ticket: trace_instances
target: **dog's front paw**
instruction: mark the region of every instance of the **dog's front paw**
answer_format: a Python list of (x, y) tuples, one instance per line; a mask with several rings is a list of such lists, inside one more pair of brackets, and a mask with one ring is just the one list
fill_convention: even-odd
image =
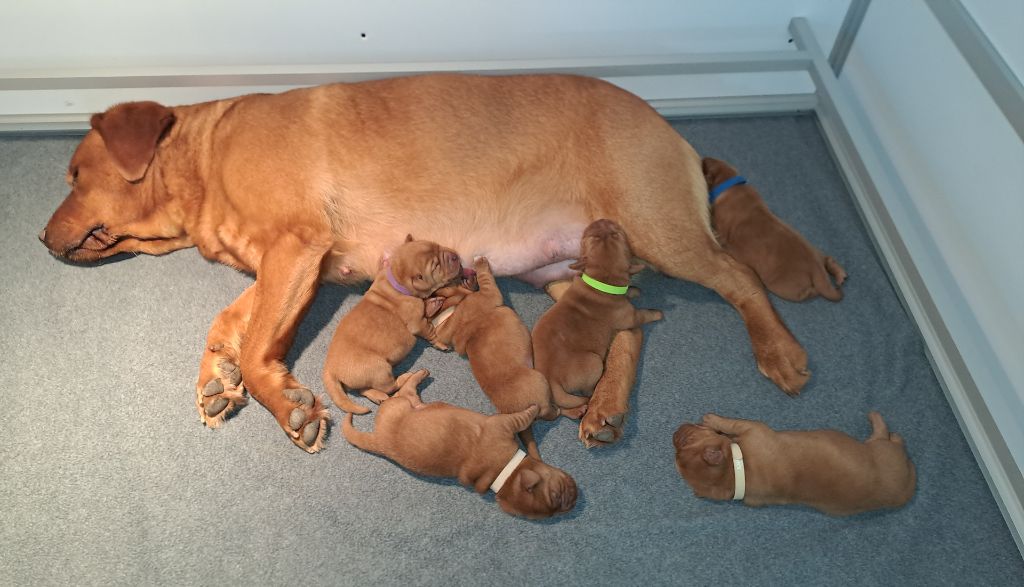
[(196, 405), (201, 421), (212, 429), (218, 427), (247, 402), (240, 368), (232, 359), (223, 356), (224, 346), (214, 345), (209, 348), (202, 361), (199, 380), (196, 386)]
[(321, 450), (329, 425), (329, 419), (328, 412), (321, 399), (316, 397), (308, 388), (293, 388), (283, 390), (284, 397), (294, 406), (288, 413), (285, 431), (295, 445), (310, 453), (315, 453)]

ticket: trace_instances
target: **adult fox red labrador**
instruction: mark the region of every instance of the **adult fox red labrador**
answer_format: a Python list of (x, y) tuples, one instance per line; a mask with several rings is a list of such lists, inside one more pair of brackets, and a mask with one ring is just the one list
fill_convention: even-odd
[[(569, 277), (584, 227), (597, 218), (615, 218), (630, 236), (634, 254), (661, 272), (712, 288), (737, 308), (748, 328), (759, 369), (787, 393), (796, 394), (807, 381), (806, 354), (778, 317), (755, 274), (723, 252), (710, 229), (707, 189), (698, 154), (644, 100), (603, 81), (583, 77), (533, 75), (500, 77), (428, 75), (351, 84), (338, 84), (175, 107), (146, 102), (121, 104), (91, 118), (91, 128), (72, 158), (66, 177), (72, 189), (39, 237), (54, 254), (72, 261), (93, 261), (124, 252), (160, 254), (195, 245), (203, 256), (255, 274), (257, 280), (213, 321), (200, 367), (195, 399), (203, 422), (214, 427), (244, 402), (243, 387), (273, 414), (292, 442), (311, 453), (321, 449), (328, 413), (281, 363), (321, 281), (352, 283), (372, 278), (384, 253), (402, 243), (407, 233), (454, 248), (464, 260), (486, 255), (496, 275), (513, 275), (538, 285)], [(624, 349), (636, 356), (638, 333)], [(297, 407), (306, 414), (302, 422), (292, 414)], [(316, 425), (319, 433), (307, 434), (304, 427)]]

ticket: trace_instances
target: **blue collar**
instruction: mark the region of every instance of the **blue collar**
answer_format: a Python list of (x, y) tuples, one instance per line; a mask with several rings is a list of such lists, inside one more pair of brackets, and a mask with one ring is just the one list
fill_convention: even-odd
[(714, 202), (721, 193), (734, 186), (739, 185), (746, 184), (747, 180), (742, 176), (737, 175), (716, 186), (710, 191), (709, 198), (709, 203), (713, 204)]

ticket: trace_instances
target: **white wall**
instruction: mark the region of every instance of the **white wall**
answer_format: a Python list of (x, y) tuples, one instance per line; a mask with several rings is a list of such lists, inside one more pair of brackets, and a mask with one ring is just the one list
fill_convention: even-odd
[[(232, 66), (298, 65), (403, 62), (487, 61), (579, 57), (604, 57), (791, 49), (786, 25), (793, 16), (806, 16), (824, 46), (831, 46), (850, 0), (540, 0), (498, 3), (490, 0), (451, 0), (427, 2), (416, 0), (308, 0), (289, 3), (261, 0), (94, 1), (76, 0), (11, 1), (0, 18), (0, 81), (43, 72), (110, 73), (125, 69), (173, 68), (186, 71), (207, 67), (229, 72)], [(174, 104), (222, 97), (253, 91), (281, 91), (284, 87), (224, 87), (163, 89), (0, 91), (0, 115), (85, 115), (119, 101), (147, 98)], [(813, 86), (805, 73), (741, 74), (688, 78), (613, 80), (649, 99), (812, 93)]]
[[(863, 118), (879, 139), (883, 154), (906, 191), (881, 194), (923, 278), (1018, 466), (1024, 470), (1024, 321), (1024, 199), (1024, 144), (922, 0), (876, 0), (871, 4), (840, 78), (842, 88), (855, 98)], [(1019, 76), (1024, 59), (1024, 42), (1020, 32), (1024, 21), (1024, 4), (1017, 0), (977, 0), (964, 3)]]

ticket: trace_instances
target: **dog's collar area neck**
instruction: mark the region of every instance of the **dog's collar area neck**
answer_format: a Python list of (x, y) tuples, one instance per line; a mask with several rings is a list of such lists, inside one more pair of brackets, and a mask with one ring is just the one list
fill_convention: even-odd
[(625, 295), (628, 291), (629, 286), (618, 286), (607, 284), (582, 273), (581, 276), (582, 281), (595, 290), (614, 295)]
[(432, 325), (436, 328), (440, 327), (444, 322), (448, 320), (455, 311), (458, 306), (452, 306), (443, 310), (432, 319)]
[(747, 180), (742, 176), (737, 175), (719, 184), (712, 189), (709, 194), (709, 202), (713, 204), (716, 199), (725, 191), (732, 187), (739, 185), (746, 184)]
[(516, 453), (504, 467), (490, 487), (491, 491), (497, 493), (503, 487), (505, 483), (519, 465), (526, 457), (526, 453), (521, 449), (517, 449)]
[(745, 471), (742, 451), (737, 443), (733, 442), (731, 446), (733, 464), (735, 476), (735, 490), (733, 500), (743, 500), (745, 495)]
[(389, 264), (386, 268), (386, 276), (390, 284), (395, 290), (404, 295), (409, 296), (415, 296), (411, 291), (403, 286), (397, 279), (394, 275)]

